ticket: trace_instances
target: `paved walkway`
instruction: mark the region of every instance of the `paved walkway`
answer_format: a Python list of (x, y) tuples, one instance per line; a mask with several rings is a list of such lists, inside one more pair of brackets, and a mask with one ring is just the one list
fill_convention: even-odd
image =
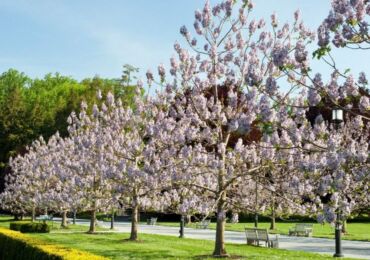
[[(335, 249), (334, 239), (315, 238), (297, 237), (292, 237), (280, 235), (279, 240), (279, 248), (290, 250), (303, 251), (328, 254), (332, 255), (334, 253)], [(346, 257), (350, 257), (364, 259), (370, 259), (370, 242), (342, 240), (342, 244), (343, 252)], [(139, 225), (139, 233), (178, 236), (179, 234), (179, 228), (163, 226), (159, 226)], [(215, 236), (215, 230), (205, 229), (201, 229), (185, 228), (185, 237), (189, 238), (209, 240), (214, 240)], [(242, 232), (225, 231), (225, 241), (228, 243), (237, 243), (241, 244), (246, 243), (245, 234)], [(115, 231), (130, 233), (130, 223), (126, 222), (115, 222)], [(77, 224), (87, 225), (90, 223), (86, 220), (78, 220)], [(106, 222), (103, 222), (103, 227), (110, 228), (110, 223)]]

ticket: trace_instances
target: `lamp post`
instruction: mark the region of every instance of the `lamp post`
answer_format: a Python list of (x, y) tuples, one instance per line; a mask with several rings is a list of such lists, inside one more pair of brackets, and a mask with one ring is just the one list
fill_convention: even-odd
[(342, 252), (341, 242), (341, 238), (342, 226), (340, 219), (341, 216), (339, 210), (337, 213), (337, 216), (335, 224), (335, 254), (332, 256), (337, 257), (342, 257), (344, 256)]
[(343, 110), (339, 109), (333, 109), (332, 112), (332, 121), (336, 129), (338, 129), (340, 124), (343, 120)]
[[(334, 257), (343, 257), (342, 249), (341, 244), (341, 234), (342, 232), (341, 215), (339, 210), (337, 210), (337, 215), (335, 225), (335, 252)], [(335, 108), (337, 109), (333, 109), (332, 114), (332, 121), (336, 130), (338, 130), (340, 124), (343, 120), (343, 110), (339, 109)]]

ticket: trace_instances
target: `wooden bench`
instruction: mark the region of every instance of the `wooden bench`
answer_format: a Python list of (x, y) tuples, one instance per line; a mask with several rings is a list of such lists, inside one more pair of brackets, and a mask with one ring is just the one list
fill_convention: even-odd
[(311, 237), (313, 233), (313, 224), (305, 223), (297, 223), (295, 226), (289, 229), (289, 236), (302, 236)]
[(279, 246), (278, 235), (275, 235), (275, 237), (272, 237), (272, 235), (268, 233), (268, 229), (249, 228), (245, 228), (246, 239), (248, 245), (255, 245), (259, 246), (261, 242), (265, 242), (265, 246), (267, 247), (274, 248), (278, 248)]
[(50, 215), (40, 215), (40, 216), (36, 218), (36, 220), (43, 221), (51, 221), (53, 220), (53, 216), (52, 215), (48, 216)]
[(156, 225), (157, 219), (158, 218), (151, 217), (153, 218), (148, 218), (147, 221), (147, 225), (152, 225), (152, 226)]
[(207, 229), (211, 221), (212, 220), (203, 220), (201, 221), (196, 223), (196, 228), (199, 229)]

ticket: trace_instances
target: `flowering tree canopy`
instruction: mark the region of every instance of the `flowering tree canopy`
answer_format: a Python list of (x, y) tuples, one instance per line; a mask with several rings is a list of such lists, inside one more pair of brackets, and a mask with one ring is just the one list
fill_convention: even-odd
[[(28, 153), (11, 160), (14, 175), (9, 178), (6, 192), (2, 196), (6, 205), (21, 213), (39, 207), (50, 207), (62, 212), (72, 209), (81, 208), (91, 211), (90, 233), (95, 231), (95, 211), (105, 211), (120, 202), (133, 209), (131, 239), (137, 240), (138, 209), (168, 210), (182, 214), (216, 214), (217, 222), (214, 256), (225, 256), (224, 232), (227, 211), (238, 212), (246, 210), (257, 212), (269, 207), (274, 211), (296, 212), (318, 216), (319, 221), (338, 222), (338, 217), (347, 218), (356, 208), (369, 206), (369, 158), (370, 116), (369, 95), (365, 73), (361, 73), (358, 79), (348, 73), (339, 71), (330, 53), (330, 38), (334, 35), (332, 42), (336, 47), (356, 47), (362, 50), (369, 43), (366, 18), (369, 14), (369, 1), (333, 0), (333, 9), (318, 30), (319, 49), (313, 54), (328, 64), (333, 70), (328, 83), (324, 83), (321, 74), (313, 74), (307, 46), (315, 41), (315, 33), (304, 26), (298, 11), (294, 13), (293, 24), (279, 24), (276, 14), (272, 14), (269, 22), (252, 19), (253, 2), (246, 0), (240, 1), (226, 0), (212, 7), (207, 0), (203, 9), (195, 12), (194, 29), (197, 37), (193, 37), (187, 27), (181, 27), (180, 32), (190, 47), (189, 51), (176, 42), (174, 46), (176, 55), (171, 58), (169, 76), (163, 64), (158, 67), (159, 84), (165, 87), (153, 96), (141, 96), (143, 82), (139, 80), (132, 108), (127, 108), (109, 92), (103, 101), (101, 92), (97, 92), (102, 104), (90, 108), (83, 102), (80, 114), (72, 113), (68, 120), (70, 137), (61, 138), (56, 134), (47, 143), (42, 139), (34, 142)], [(320, 111), (311, 118), (312, 109), (325, 106), (329, 109), (339, 108), (345, 110), (345, 120), (341, 123), (325, 119)], [(146, 73), (148, 85), (157, 83), (152, 71)], [(256, 200), (256, 191), (260, 197)]]

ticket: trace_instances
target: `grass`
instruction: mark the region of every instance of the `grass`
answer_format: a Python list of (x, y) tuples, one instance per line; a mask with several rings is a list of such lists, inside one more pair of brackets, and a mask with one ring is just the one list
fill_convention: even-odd
[[(343, 235), (342, 234), (342, 239), (350, 240), (365, 241), (370, 241), (370, 223), (347, 223), (347, 229), (348, 233)], [(334, 227), (328, 224), (322, 225), (314, 222), (313, 227), (313, 237), (330, 238), (334, 238)], [(296, 222), (276, 222), (276, 230), (269, 231), (270, 233), (275, 234), (279, 234), (288, 235), (289, 229), (294, 226)], [(228, 223), (226, 225), (226, 230), (231, 231), (237, 231), (244, 232), (244, 227), (254, 227), (254, 222), (250, 222), (246, 223), (238, 223), (234, 224)], [(158, 225), (171, 226), (179, 226), (179, 222), (157, 222)], [(265, 228), (269, 229), (270, 225), (270, 222), (259, 222), (258, 227), (261, 228)], [(216, 223), (211, 223), (209, 226), (210, 229), (216, 229)], [(195, 228), (195, 223), (186, 226), (189, 227)]]
[[(52, 243), (93, 253), (94, 254), (104, 256), (113, 259), (208, 259), (212, 259), (210, 255), (213, 249), (214, 243), (213, 241), (190, 239), (181, 239), (170, 236), (140, 234), (140, 242), (135, 242), (127, 241), (129, 234), (115, 233), (99, 233), (94, 235), (83, 233), (63, 233), (53, 232), (44, 234), (28, 234), (31, 236)], [(226, 244), (227, 252), (238, 259), (285, 259), (290, 260), (297, 259), (328, 260), (333, 258), (329, 256), (297, 251), (290, 251), (284, 250), (233, 244)], [(2, 217), (0, 220), (0, 226), (8, 227), (11, 219)], [(81, 229), (86, 230), (87, 226), (77, 226), (75, 230), (79, 231)]]
[[(211, 259), (210, 255), (213, 249), (214, 243), (210, 241), (190, 239), (181, 239), (169, 236), (141, 234), (140, 237), (141, 241), (137, 242), (133, 242), (125, 240), (130, 236), (128, 234), (108, 233), (95, 235), (81, 234), (55, 234), (43, 234), (33, 235), (41, 239), (64, 246), (86, 251), (113, 259)], [(310, 259), (332, 259), (332, 257), (309, 253), (296, 251), (290, 251), (278, 249), (263, 248), (245, 245), (227, 244), (226, 248), (229, 254), (235, 256), (239, 259)]]

